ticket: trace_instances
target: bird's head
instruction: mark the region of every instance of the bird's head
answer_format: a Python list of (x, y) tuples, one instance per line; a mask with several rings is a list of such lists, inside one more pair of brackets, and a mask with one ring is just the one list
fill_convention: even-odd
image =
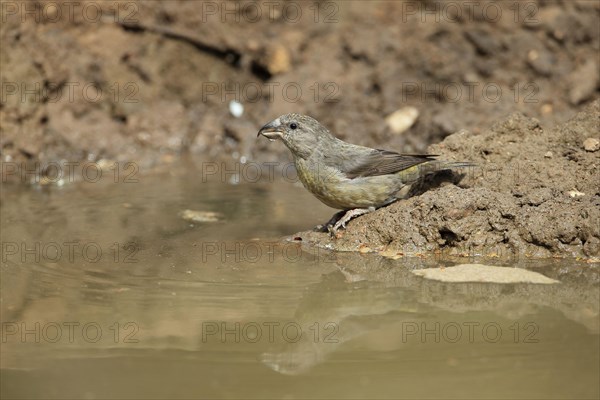
[(271, 140), (281, 139), (294, 156), (306, 158), (323, 142), (335, 140), (332, 134), (316, 120), (308, 116), (294, 113), (290, 113), (281, 116), (266, 124), (260, 129), (257, 136), (261, 135)]

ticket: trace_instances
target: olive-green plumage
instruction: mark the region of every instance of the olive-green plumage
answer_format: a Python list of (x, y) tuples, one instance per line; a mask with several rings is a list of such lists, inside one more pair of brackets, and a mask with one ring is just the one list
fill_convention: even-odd
[[(331, 207), (343, 210), (363, 209), (358, 215), (391, 203), (408, 196), (411, 185), (430, 173), (440, 170), (470, 165), (467, 163), (452, 163), (435, 160), (433, 155), (407, 155), (385, 150), (380, 150), (351, 144), (338, 139), (316, 120), (306, 115), (292, 113), (281, 116), (262, 127), (258, 133), (272, 140), (280, 139), (292, 153), (299, 178), (305, 187), (322, 202)], [(343, 227), (351, 217), (341, 223)]]

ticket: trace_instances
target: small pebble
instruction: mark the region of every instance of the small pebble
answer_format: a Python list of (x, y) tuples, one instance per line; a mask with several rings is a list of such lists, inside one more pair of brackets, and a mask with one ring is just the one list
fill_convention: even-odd
[(381, 250), (379, 253), (381, 256), (395, 260), (399, 259), (403, 257), (403, 253), (398, 251), (385, 249), (387, 250)]
[(242, 116), (244, 112), (244, 106), (240, 103), (237, 101), (233, 100), (229, 102), (229, 110), (232, 116), (236, 118), (238, 118)]
[(284, 73), (288, 71), (291, 67), (291, 56), (288, 50), (285, 46), (281, 45), (277, 45), (269, 49), (267, 53), (266, 66), (269, 72), (273, 75)]
[(541, 106), (541, 112), (544, 114), (550, 114), (553, 112), (553, 108), (552, 104), (545, 104)]
[(538, 59), (539, 57), (539, 53), (535, 50), (530, 50), (528, 53), (528, 58), (530, 61), (534, 61)]
[(570, 197), (575, 198), (585, 196), (585, 193), (579, 191), (575, 189), (568, 192), (568, 193)]
[(358, 251), (363, 254), (372, 252), (372, 249), (366, 245), (365, 244), (361, 244), (359, 247)]
[(594, 152), (599, 150), (600, 148), (600, 140), (595, 138), (588, 138), (583, 142), (583, 146), (586, 151), (590, 152)]
[(222, 214), (216, 212), (206, 211), (185, 210), (180, 213), (181, 218), (187, 221), (194, 222), (217, 222), (223, 218)]
[(549, 151), (545, 153), (544, 156), (546, 158), (551, 158), (553, 157), (553, 153), (550, 151)]
[(400, 134), (404, 132), (410, 128), (414, 124), (417, 119), (419, 115), (419, 111), (417, 108), (408, 106), (400, 109), (391, 114), (386, 118), (386, 122), (391, 131), (396, 134)]

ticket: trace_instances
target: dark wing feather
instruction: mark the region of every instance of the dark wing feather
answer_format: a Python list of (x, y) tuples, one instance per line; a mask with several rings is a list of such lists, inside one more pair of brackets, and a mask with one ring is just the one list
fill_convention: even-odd
[(375, 176), (395, 173), (425, 162), (432, 161), (436, 155), (422, 154), (424, 155), (414, 154), (402, 154), (390, 151), (377, 149), (373, 149), (372, 151), (361, 155), (345, 165), (346, 168), (342, 168), (342, 172), (350, 179), (361, 177)]

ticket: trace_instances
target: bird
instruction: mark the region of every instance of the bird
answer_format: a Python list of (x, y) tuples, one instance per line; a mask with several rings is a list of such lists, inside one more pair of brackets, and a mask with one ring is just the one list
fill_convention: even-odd
[(282, 115), (266, 124), (258, 131), (257, 138), (262, 135), (271, 141), (280, 140), (291, 152), (298, 177), (306, 189), (327, 206), (342, 210), (334, 215), (325, 225), (316, 227), (328, 231), (334, 235), (352, 219), (411, 196), (411, 188), (426, 176), (442, 170), (472, 166), (470, 162), (450, 162), (437, 160), (433, 154), (402, 154), (394, 151), (370, 148), (345, 142), (335, 136), (324, 126), (311, 116), (295, 113)]

